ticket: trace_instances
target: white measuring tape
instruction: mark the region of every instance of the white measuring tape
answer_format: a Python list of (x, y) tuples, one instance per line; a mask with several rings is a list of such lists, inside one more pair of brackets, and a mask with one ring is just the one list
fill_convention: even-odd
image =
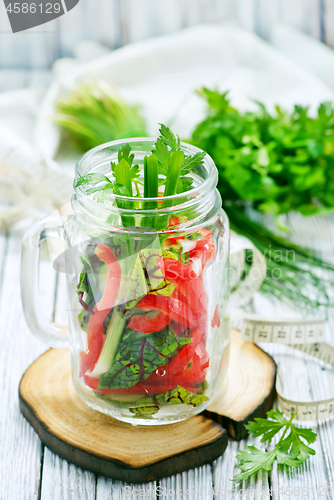
[[(325, 320), (320, 318), (274, 321), (252, 315), (245, 315), (243, 319), (243, 323), (241, 331), (241, 335), (244, 340), (255, 342), (274, 343), (284, 344), (299, 350), (320, 360), (325, 362), (334, 368), (334, 347), (324, 342), (324, 334)], [(279, 404), (286, 415), (291, 417), (292, 413), (297, 413), (296, 418), (303, 421), (324, 419), (334, 414), (334, 397), (329, 399), (310, 402), (306, 402), (296, 401), (285, 398), (277, 391)]]
[[(263, 256), (248, 239), (233, 234), (231, 240), (231, 267), (233, 271), (232, 287), (238, 286), (232, 294), (232, 306), (234, 319), (241, 320), (240, 313), (244, 317), (241, 329), (241, 335), (244, 340), (254, 342), (283, 344), (303, 352), (324, 362), (334, 368), (334, 347), (325, 342), (325, 318), (290, 319), (284, 320), (272, 320), (255, 315), (245, 314), (235, 309), (246, 304), (260, 287), (266, 275), (266, 264)], [(301, 421), (318, 420), (324, 419), (334, 415), (334, 397), (327, 399), (308, 402), (296, 401), (285, 398), (280, 394), (276, 387), (279, 404), (284, 414), (289, 417), (296, 412), (296, 419)], [(244, 267), (246, 249), (253, 250), (253, 259), (250, 271), (244, 281), (240, 282)]]
[[(236, 309), (247, 304), (251, 300), (254, 295), (260, 288), (266, 275), (266, 260), (262, 253), (254, 246), (250, 240), (233, 232), (231, 233), (230, 248), (230, 287), (233, 291), (231, 295), (231, 305), (232, 309)], [(244, 280), (241, 279), (245, 270), (246, 250), (252, 250), (253, 253), (251, 266)]]

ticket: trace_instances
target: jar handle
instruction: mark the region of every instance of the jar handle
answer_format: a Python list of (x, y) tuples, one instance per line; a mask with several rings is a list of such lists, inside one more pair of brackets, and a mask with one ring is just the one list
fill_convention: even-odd
[(33, 335), (52, 347), (61, 348), (69, 348), (69, 338), (68, 327), (63, 325), (59, 325), (49, 320), (41, 306), (42, 302), (40, 296), (38, 279), (39, 275), (40, 245), (45, 239), (52, 238), (60, 239), (64, 240), (61, 227), (63, 226), (64, 220), (59, 214), (49, 216), (41, 219), (28, 228), (24, 236), (22, 245), (21, 262), (21, 295), (24, 314), (28, 325)]

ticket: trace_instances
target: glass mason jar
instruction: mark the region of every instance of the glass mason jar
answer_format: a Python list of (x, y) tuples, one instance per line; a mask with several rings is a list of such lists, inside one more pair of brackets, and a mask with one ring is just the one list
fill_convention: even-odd
[[(229, 226), (227, 217), (221, 208), (221, 199), (216, 187), (218, 174), (212, 159), (208, 155), (192, 174), (193, 189), (170, 197), (145, 198), (110, 195), (99, 203), (81, 186), (75, 188), (72, 200), (73, 213), (60, 221), (59, 217), (51, 216), (35, 223), (27, 232), (23, 243), (21, 288), (25, 315), (32, 332), (55, 347), (70, 347), (74, 385), (80, 397), (89, 406), (125, 422), (148, 425), (173, 423), (195, 415), (209, 406), (223, 380), (228, 362), (229, 328), (229, 293), (228, 272), (229, 250)], [(38, 247), (44, 238), (63, 238), (66, 249), (64, 253), (69, 307), (69, 333), (64, 335), (64, 327), (48, 322), (38, 301)], [(88, 152), (78, 160), (75, 182), (87, 173), (99, 173), (111, 175), (110, 162), (117, 161), (118, 150), (128, 142), (140, 168), (139, 181), (143, 180), (144, 157), (154, 148), (154, 138), (140, 138), (107, 143)], [(182, 143), (185, 156), (200, 152), (198, 148)]]

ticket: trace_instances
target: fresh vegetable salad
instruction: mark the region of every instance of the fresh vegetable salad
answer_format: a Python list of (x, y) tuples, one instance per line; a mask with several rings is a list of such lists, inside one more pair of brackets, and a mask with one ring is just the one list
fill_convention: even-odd
[[(102, 204), (117, 203), (123, 231), (116, 231), (112, 218), (110, 231), (90, 236), (84, 252), (80, 256), (82, 270), (77, 287), (77, 297), (82, 309), (78, 317), (83, 339), (79, 360), (79, 382), (94, 392), (94, 396), (120, 410), (126, 408), (131, 418), (153, 419), (156, 414), (163, 418), (164, 409), (176, 405), (199, 408), (209, 401), (208, 393), (211, 377), (210, 357), (207, 349), (209, 332), (219, 330), (222, 318), (219, 302), (213, 304), (204, 273), (215, 263), (217, 255), (213, 224), (203, 227), (188, 225), (190, 229), (184, 230), (193, 214), (192, 209), (184, 209), (176, 215), (171, 208), (175, 202), (170, 198), (174, 195), (191, 194), (194, 178), (191, 174), (201, 167), (206, 153), (200, 152), (188, 157), (182, 152), (179, 138), (163, 125), (151, 155), (145, 156), (142, 166), (136, 163), (128, 143), (118, 151), (118, 162), (112, 162), (110, 174), (90, 173), (79, 178), (76, 187), (83, 186), (88, 196)], [(136, 210), (145, 215), (138, 219)], [(210, 282), (209, 287), (215, 287), (215, 283)]]

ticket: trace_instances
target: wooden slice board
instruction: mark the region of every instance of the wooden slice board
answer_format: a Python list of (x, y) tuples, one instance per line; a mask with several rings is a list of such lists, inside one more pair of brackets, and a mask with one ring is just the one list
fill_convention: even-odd
[[(207, 412), (175, 424), (149, 427), (143, 426), (134, 426), (118, 421), (87, 406), (76, 393), (72, 382), (69, 350), (51, 349), (37, 359), (28, 369), (22, 377), (19, 389), (20, 409), (47, 447), (70, 462), (98, 474), (128, 482), (142, 483), (159, 479), (212, 462), (224, 452), (227, 445), (227, 433), (223, 428), (211, 419), (204, 416)], [(263, 383), (259, 374), (262, 370), (265, 378), (274, 382), (275, 364), (269, 356), (253, 344), (241, 341), (237, 333), (233, 333), (231, 340), (231, 360), (228, 373), (228, 383), (211, 406), (209, 415), (228, 424), (230, 432), (237, 437), (241, 435), (244, 421), (256, 412), (263, 417), (273, 389), (268, 382)], [(224, 416), (218, 414), (221, 410), (225, 411)], [(256, 409), (253, 403), (259, 403)], [(251, 389), (253, 394), (247, 395)], [(249, 364), (250, 370), (246, 369)]]
[(229, 364), (226, 378), (216, 398), (204, 413), (207, 417), (211, 418), (228, 430), (229, 435), (235, 439), (240, 440), (248, 435), (245, 424), (256, 417), (265, 417), (268, 410), (272, 408), (276, 393), (275, 386), (277, 369), (274, 360), (254, 343), (242, 340), (238, 331), (231, 329), (231, 336)]

